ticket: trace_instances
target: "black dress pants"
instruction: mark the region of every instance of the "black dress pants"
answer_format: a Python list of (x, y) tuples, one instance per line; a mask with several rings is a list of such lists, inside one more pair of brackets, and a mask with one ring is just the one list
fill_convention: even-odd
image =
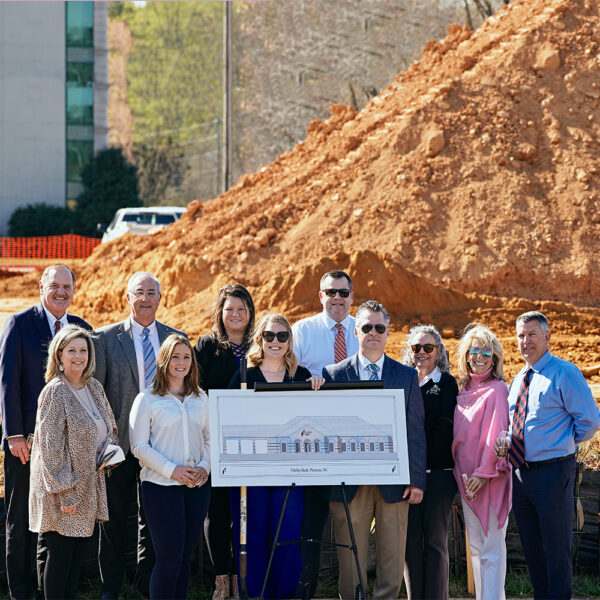
[(35, 559), (37, 535), (29, 531), (29, 521), (28, 506), (30, 467), (28, 461), (24, 466), (20, 460), (12, 455), (8, 449), (4, 455), (5, 499), (6, 517), (6, 566), (10, 597), (14, 599), (27, 599), (31, 597)]
[[(221, 575), (228, 575), (235, 572), (235, 568), (233, 560), (233, 536), (229, 492), (229, 488), (217, 487), (211, 489), (211, 495), (207, 518), (204, 523), (204, 532), (216, 576)], [(211, 476), (205, 485), (211, 486)]]
[[(302, 528), (302, 539), (309, 539), (322, 540), (329, 513), (329, 501), (326, 495), (329, 488), (321, 486), (305, 486), (305, 493), (304, 514)], [(295, 596), (305, 600), (313, 597), (317, 588), (320, 569), (320, 562), (321, 544), (314, 542), (303, 542), (300, 546), (303, 566)]]
[(139, 461), (128, 451), (125, 461), (112, 470), (107, 478), (107, 494), (109, 521), (100, 524), (99, 564), (102, 583), (102, 592), (111, 592), (119, 595), (125, 573), (125, 556), (127, 549), (127, 525), (131, 504), (135, 502), (138, 506), (138, 545), (137, 568), (138, 589), (143, 596), (149, 597), (150, 578), (154, 564), (154, 552), (148, 528), (144, 516), (139, 497)]
[(46, 550), (46, 563), (44, 571), (44, 588), (45, 600), (76, 600), (80, 573), (85, 547), (90, 538), (86, 537), (72, 537), (64, 536), (54, 531), (49, 531), (40, 534), (40, 538)]

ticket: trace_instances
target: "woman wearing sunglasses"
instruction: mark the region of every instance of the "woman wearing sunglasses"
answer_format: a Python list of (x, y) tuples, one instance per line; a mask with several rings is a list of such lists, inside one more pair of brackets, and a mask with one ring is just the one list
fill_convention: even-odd
[(508, 390), (504, 380), (502, 348), (498, 339), (488, 328), (479, 324), (471, 324), (466, 330), (458, 346), (458, 370), (461, 390), (458, 395), (454, 421), (454, 438), (452, 449), (455, 462), (454, 474), (461, 494), (464, 516), (470, 545), (477, 600), (501, 600), (505, 598), (504, 585), (506, 566), (506, 554), (505, 537), (512, 490), (510, 471), (506, 458), (498, 460), (494, 452), (494, 443), (502, 430), (507, 430), (509, 421)]
[(454, 462), (452, 457), (453, 423), (458, 388), (455, 378), (450, 374), (448, 357), (438, 330), (432, 325), (418, 325), (410, 329), (402, 362), (416, 369), (425, 409), (425, 429), (427, 444), (427, 484), (422, 503), (409, 505), (405, 562), (405, 579), (409, 600), (432, 598), (443, 600), (448, 598), (449, 564), (447, 536), (453, 501), (457, 491), (453, 472)]
[[(257, 382), (311, 382), (313, 389), (318, 389), (324, 381), (322, 377), (312, 376), (306, 368), (298, 366), (298, 362), (293, 350), (292, 330), (286, 318), (279, 314), (267, 314), (262, 318), (253, 336), (253, 342), (248, 354), (247, 386), (252, 390)], [(247, 551), (247, 590), (250, 597), (260, 595), (273, 539), (286, 491), (285, 487), (248, 487)], [(265, 593), (267, 599), (293, 598), (302, 567), (299, 545), (289, 544), (278, 548), (275, 552)], [(303, 487), (294, 487), (289, 495), (279, 537), (280, 542), (300, 539), (303, 518), (304, 492)], [(232, 513), (234, 517), (234, 534), (239, 549), (239, 527), (235, 526), (239, 521), (239, 493), (232, 489)], [(240, 388), (240, 374), (238, 371), (231, 381), (230, 388)]]

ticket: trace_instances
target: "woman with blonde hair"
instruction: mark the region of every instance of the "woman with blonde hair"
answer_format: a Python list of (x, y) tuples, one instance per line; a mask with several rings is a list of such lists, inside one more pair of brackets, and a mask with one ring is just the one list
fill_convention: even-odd
[(494, 445), (501, 432), (508, 429), (508, 391), (503, 372), (503, 352), (498, 338), (484, 325), (473, 323), (466, 328), (458, 347), (458, 370), (460, 391), (458, 395), (454, 419), (454, 438), (452, 450), (455, 463), (454, 474), (461, 495), (464, 515), (472, 557), (477, 600), (501, 600), (505, 598), (504, 587), (506, 568), (506, 552), (505, 537), (511, 502), (512, 484), (509, 465), (505, 458), (499, 460), (494, 452)]
[(35, 430), (32, 447), (29, 504), (29, 529), (39, 534), (40, 545), (47, 548), (47, 556), (43, 576), (45, 599), (76, 599), (82, 557), (85, 545), (92, 535), (97, 522), (108, 520), (105, 473), (97, 467), (97, 456), (107, 440), (112, 443), (117, 442), (117, 429), (113, 414), (100, 383), (91, 376), (96, 365), (92, 336), (87, 330), (75, 325), (69, 325), (60, 329), (50, 344), (45, 379), (47, 383), (39, 397)]
[(191, 555), (200, 538), (210, 499), (210, 488), (206, 484), (210, 467), (210, 440), (207, 395), (198, 387), (198, 371), (192, 346), (186, 337), (180, 334), (171, 334), (163, 342), (158, 353), (157, 370), (153, 385), (136, 396), (130, 414), (129, 428), (132, 453), (139, 459), (142, 468), (140, 472), (142, 504), (155, 550), (156, 560), (150, 583), (150, 598), (155, 599), (186, 599), (189, 585)]
[[(264, 316), (256, 328), (248, 355), (247, 386), (251, 390), (257, 382), (311, 382), (313, 389), (318, 389), (324, 381), (322, 377), (312, 376), (307, 369), (298, 365), (298, 361), (293, 351), (292, 327), (283, 315), (272, 313)], [(271, 545), (286, 492), (284, 487), (248, 487), (247, 556), (247, 589), (249, 596), (259, 596), (266, 571)], [(300, 551), (298, 544), (289, 544), (276, 549), (264, 597), (277, 599), (293, 597), (302, 567)], [(300, 540), (303, 519), (304, 488), (296, 486), (290, 491), (279, 536), (279, 542)], [(232, 490), (232, 513), (234, 517), (234, 533), (237, 549), (239, 549), (239, 515), (240, 511), (238, 490)], [(240, 388), (240, 374), (238, 370), (231, 382), (230, 388)]]

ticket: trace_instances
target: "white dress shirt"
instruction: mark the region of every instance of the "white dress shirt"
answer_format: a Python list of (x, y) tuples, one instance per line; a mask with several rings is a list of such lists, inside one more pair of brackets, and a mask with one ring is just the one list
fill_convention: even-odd
[(55, 333), (55, 325), (56, 321), (60, 321), (61, 325), (61, 329), (69, 325), (66, 311), (60, 319), (56, 319), (56, 317), (50, 313), (42, 303), (42, 305), (45, 313), (49, 324), (52, 337), (54, 337)]
[(193, 395), (186, 396), (182, 402), (175, 396), (169, 393), (164, 396), (154, 395), (148, 389), (136, 396), (129, 416), (129, 435), (132, 454), (138, 458), (142, 467), (140, 475), (141, 480), (163, 485), (183, 485), (170, 477), (178, 465), (188, 466), (188, 459), (194, 460), (194, 466), (204, 468), (206, 472), (210, 473), (210, 443), (208, 405), (208, 396), (202, 390), (199, 396)]
[[(358, 356), (359, 376), (361, 380), (370, 380), (372, 375), (371, 371), (366, 367), (373, 362), (363, 356), (359, 351)], [(383, 364), (385, 358), (385, 354), (381, 354), (383, 355), (373, 364), (376, 364), (378, 368), (377, 375), (377, 379), (382, 379)]]
[(423, 378), (421, 382), (419, 382), (419, 387), (423, 387), (430, 379), (435, 383), (439, 382), (441, 378), (441, 370), (437, 365), (430, 373)]
[[(292, 328), (294, 343), (294, 352), (299, 361), (299, 365), (308, 369), (312, 375), (321, 375), (324, 367), (335, 363), (334, 350), (335, 338), (337, 333), (336, 322), (324, 312), (303, 319), (294, 324)], [(358, 341), (355, 334), (355, 320), (349, 314), (341, 323), (345, 331), (347, 358), (358, 352)]]
[[(132, 318), (130, 320), (133, 340), (136, 354), (136, 359), (138, 371), (139, 391), (142, 392), (146, 388), (145, 381), (144, 356), (142, 339), (144, 327)], [(154, 350), (156, 361), (158, 365), (158, 355), (160, 344), (156, 323), (154, 320), (148, 327), (150, 341)]]

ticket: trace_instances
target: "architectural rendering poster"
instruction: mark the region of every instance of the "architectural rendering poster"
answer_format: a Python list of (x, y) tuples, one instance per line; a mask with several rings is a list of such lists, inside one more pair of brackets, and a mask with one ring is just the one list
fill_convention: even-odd
[(309, 391), (258, 392), (252, 390), (210, 390), (211, 464), (212, 484), (216, 486), (313, 485), (358, 484), (408, 484), (409, 479), (403, 390), (377, 390)]

